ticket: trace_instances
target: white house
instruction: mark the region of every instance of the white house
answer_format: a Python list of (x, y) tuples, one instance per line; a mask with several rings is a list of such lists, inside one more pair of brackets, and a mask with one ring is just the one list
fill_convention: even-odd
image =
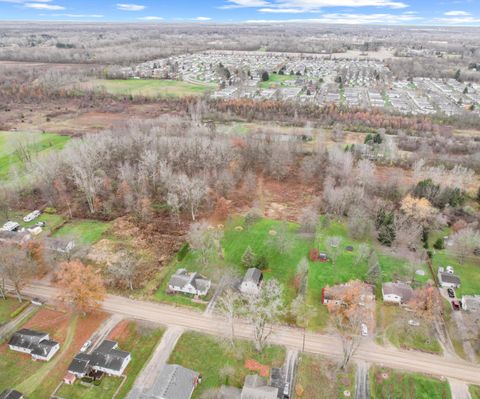
[(170, 291), (179, 292), (200, 296), (205, 296), (208, 292), (211, 285), (211, 281), (207, 279), (203, 276), (196, 272), (189, 273), (187, 270), (182, 268), (178, 270), (171, 278), (168, 286)]
[(464, 295), (461, 300), (462, 305), (462, 309), (467, 311), (474, 312), (480, 312), (480, 295)]
[(259, 269), (255, 268), (249, 268), (246, 273), (244, 277), (240, 286), (240, 291), (245, 294), (256, 295), (259, 293), (260, 287), (263, 277), (263, 273)]
[(10, 349), (19, 352), (30, 354), (33, 360), (49, 361), (58, 351), (60, 347), (59, 343), (49, 339), (49, 334), (26, 329), (23, 329), (16, 332), (11, 338), (8, 344)]
[(437, 277), (438, 275), (438, 280), (441, 287), (446, 288), (456, 288), (460, 287), (460, 285), (461, 281), (459, 277), (452, 273), (448, 272), (445, 271), (443, 267), (439, 267)]
[(413, 294), (412, 288), (407, 284), (400, 282), (388, 282), (383, 284), (382, 285), (382, 291), (383, 301), (386, 303), (396, 304), (400, 304), (408, 302), (411, 298)]

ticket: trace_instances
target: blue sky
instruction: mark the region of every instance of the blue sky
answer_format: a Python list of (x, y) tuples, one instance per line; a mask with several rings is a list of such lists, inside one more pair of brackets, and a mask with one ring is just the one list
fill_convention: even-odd
[(120, 0), (116, 1), (102, 0), (0, 0), (0, 20), (74, 20), (78, 21), (167, 22), (189, 21), (198, 23), (213, 22), (276, 22), (280, 21), (328, 23), (414, 25), (480, 26), (480, 0), (132, 0)]

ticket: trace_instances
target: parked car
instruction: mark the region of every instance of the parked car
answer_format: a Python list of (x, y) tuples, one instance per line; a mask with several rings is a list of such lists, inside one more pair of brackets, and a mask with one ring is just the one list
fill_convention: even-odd
[(80, 349), (80, 353), (81, 351), (82, 353), (87, 351), (91, 346), (92, 345), (92, 341), (91, 340), (87, 340), (82, 346)]
[(452, 308), (457, 311), (461, 309), (461, 302), (457, 300), (454, 300), (450, 303), (452, 303)]
[(27, 223), (35, 219), (41, 215), (41, 212), (39, 210), (35, 210), (27, 215), (23, 218), (23, 221)]
[(414, 326), (416, 327), (420, 326), (420, 322), (416, 320), (412, 319), (411, 318), (408, 322), (408, 323), (410, 326)]
[(453, 289), (452, 288), (448, 288), (447, 291), (448, 296), (451, 298), (455, 298), (455, 293)]
[(284, 387), (283, 394), (283, 399), (290, 399), (290, 386), (288, 382), (287, 382)]
[(361, 326), (361, 335), (365, 337), (368, 336), (368, 328), (366, 324), (364, 323), (362, 323)]
[(36, 306), (42, 306), (44, 303), (41, 299), (37, 298), (33, 298), (31, 301), (32, 304)]
[(7, 221), (3, 226), (1, 230), (6, 231), (15, 232), (13, 231), (17, 231), (21, 228), (20, 227), (19, 223), (12, 221)]

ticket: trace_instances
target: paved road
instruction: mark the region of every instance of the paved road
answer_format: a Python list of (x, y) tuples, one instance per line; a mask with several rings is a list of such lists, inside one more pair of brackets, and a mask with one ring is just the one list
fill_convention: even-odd
[(177, 327), (170, 327), (165, 332), (160, 343), (156, 348), (147, 364), (136, 379), (134, 384), (126, 399), (137, 399), (143, 391), (152, 387), (156, 379), (167, 362), (178, 340), (184, 331), (183, 328)]
[(468, 385), (464, 382), (449, 378), (448, 380), (450, 385), (452, 395), (452, 399), (471, 399), (471, 395), (470, 394)]
[[(447, 359), (434, 355), (379, 346), (373, 342), (364, 341), (354, 355), (354, 360), (361, 360), (387, 367), (451, 378), (465, 382), (480, 385), (480, 366), (458, 359)], [(176, 326), (218, 336), (229, 336), (230, 326), (224, 319), (217, 316), (206, 316), (199, 312), (191, 309), (176, 307), (170, 305), (134, 300), (118, 296), (108, 295), (101, 306), (105, 311), (127, 317), (155, 322), (168, 326)], [(342, 353), (340, 341), (334, 336), (311, 333), (306, 333), (305, 340), (305, 351), (339, 359)], [(301, 350), (303, 338), (303, 330), (281, 326), (274, 326), (274, 330), (270, 338), (270, 343)], [(57, 297), (57, 289), (43, 284), (34, 284), (23, 289), (25, 294), (51, 300)], [(235, 327), (237, 338), (253, 339), (253, 330), (251, 326), (239, 320)]]
[(110, 333), (115, 327), (123, 318), (123, 316), (117, 314), (113, 314), (113, 315), (103, 322), (101, 326), (94, 332), (90, 338), (92, 342), (91, 346), (88, 350), (89, 353), (95, 349), (107, 338)]
[(357, 366), (355, 378), (355, 399), (370, 399), (369, 378), (369, 367), (367, 363), (363, 361), (358, 361)]
[(0, 341), (7, 338), (14, 333), (19, 325), (24, 323), (22, 322), (39, 308), (34, 305), (30, 305), (24, 310), (16, 317), (12, 320), (0, 327)]

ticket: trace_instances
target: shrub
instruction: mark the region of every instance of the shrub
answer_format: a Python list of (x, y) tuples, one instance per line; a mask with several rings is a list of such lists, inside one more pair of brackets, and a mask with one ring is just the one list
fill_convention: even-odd
[(56, 214), (57, 212), (56, 208), (50, 207), (46, 207), (43, 211), (44, 213), (49, 214)]
[(255, 254), (250, 246), (248, 246), (245, 250), (242, 256), (241, 261), (242, 265), (246, 268), (251, 268), (255, 266), (258, 262), (257, 258)]
[(260, 255), (262, 256), (259, 256), (256, 262), (256, 268), (258, 268), (260, 270), (264, 270), (268, 268), (268, 260), (264, 255)]
[(319, 257), (319, 250), (314, 248), (309, 251), (309, 257), (310, 261), (317, 261)]
[(438, 238), (434, 243), (433, 245), (434, 249), (440, 250), (444, 249), (444, 240), (442, 238)]
[(25, 301), (21, 306), (16, 309), (10, 314), (10, 318), (14, 319), (16, 317), (24, 311), (30, 304), (30, 302), (29, 301)]
[(189, 252), (190, 248), (188, 242), (184, 243), (179, 251), (178, 250), (177, 257), (178, 261), (182, 261), (186, 256)]

